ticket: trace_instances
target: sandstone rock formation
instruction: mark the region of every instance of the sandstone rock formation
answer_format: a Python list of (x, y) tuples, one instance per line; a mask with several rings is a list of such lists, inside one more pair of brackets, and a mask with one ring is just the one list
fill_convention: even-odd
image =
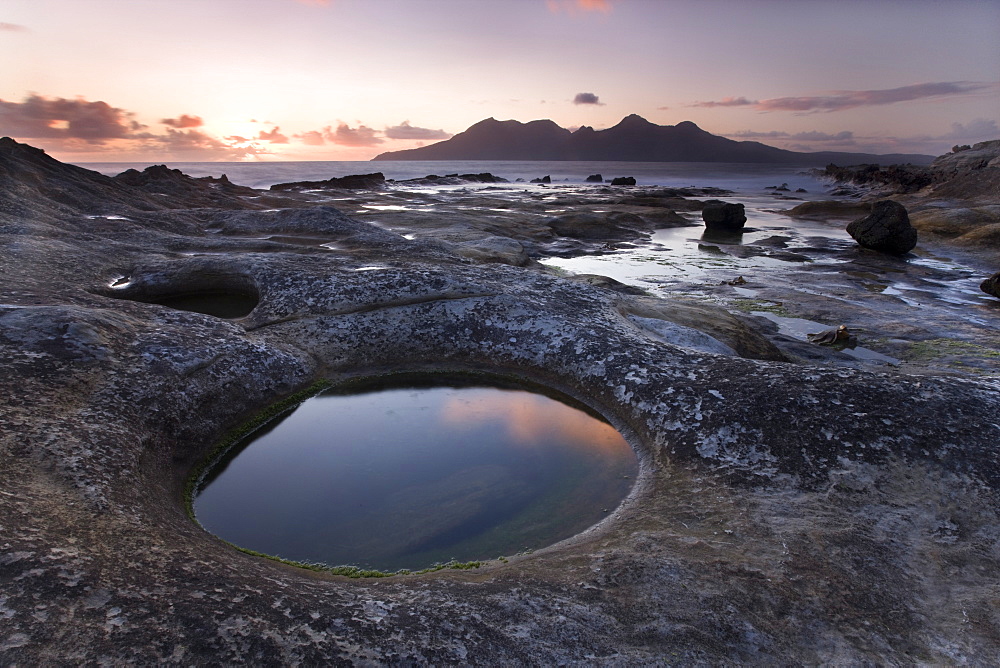
[(860, 245), (874, 250), (897, 255), (908, 253), (916, 246), (918, 234), (911, 224), (905, 207), (892, 200), (882, 200), (874, 203), (870, 215), (851, 222), (847, 227), (847, 231)]

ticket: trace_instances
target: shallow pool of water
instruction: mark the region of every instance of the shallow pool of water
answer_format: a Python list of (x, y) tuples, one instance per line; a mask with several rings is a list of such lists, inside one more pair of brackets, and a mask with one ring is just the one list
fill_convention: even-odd
[[(806, 319), (782, 316), (764, 311), (753, 311), (751, 314), (766, 318), (777, 324), (781, 333), (803, 340), (808, 340), (810, 335), (814, 333), (820, 333), (830, 328), (818, 322)], [(857, 359), (893, 366), (901, 365), (901, 360), (883, 354), (865, 347), (849, 344), (847, 345), (835, 345), (834, 348), (842, 353)]]
[(259, 300), (255, 297), (247, 294), (223, 292), (206, 292), (200, 293), (183, 294), (159, 297), (152, 302), (172, 308), (206, 314), (225, 319), (237, 319), (247, 316), (257, 305)]
[(630, 491), (638, 470), (637, 458), (623, 437), (609, 424), (580, 409), (544, 395), (517, 389), (454, 385), (431, 387), (400, 387), (349, 394), (326, 393), (312, 398), (235, 449), (209, 473), (193, 503), (198, 520), (207, 530), (238, 546), (293, 560), (388, 570), (419, 569), (439, 562), (490, 559), (550, 545), (595, 525), (615, 509)]

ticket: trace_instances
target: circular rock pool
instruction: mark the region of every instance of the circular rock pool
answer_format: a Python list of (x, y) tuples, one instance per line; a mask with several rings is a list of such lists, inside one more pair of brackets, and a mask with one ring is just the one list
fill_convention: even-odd
[(493, 559), (547, 546), (590, 528), (614, 510), (630, 491), (638, 470), (637, 458), (623, 437), (608, 422), (566, 402), (526, 390), (450, 382), (446, 385), (409, 385), (319, 394), (237, 445), (201, 479), (193, 504), (198, 521), (209, 531), (238, 546), (295, 561), (390, 571), (426, 568), (436, 563)]

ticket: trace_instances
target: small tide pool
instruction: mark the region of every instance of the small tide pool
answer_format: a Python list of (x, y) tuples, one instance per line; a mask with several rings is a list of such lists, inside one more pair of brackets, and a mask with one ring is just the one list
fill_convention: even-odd
[(389, 571), (427, 568), (437, 563), (493, 559), (545, 547), (582, 532), (611, 514), (629, 493), (639, 471), (636, 455), (620, 433), (604, 420), (581, 407), (525, 389), (449, 381), (445, 384), (412, 383), (317, 395), (249, 437), (224, 456), (200, 482), (192, 505), (202, 527), (237, 546), (294, 561)]

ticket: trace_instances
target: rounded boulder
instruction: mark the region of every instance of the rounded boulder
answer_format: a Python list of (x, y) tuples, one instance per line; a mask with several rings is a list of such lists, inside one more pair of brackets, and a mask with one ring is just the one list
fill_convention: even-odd
[(918, 235), (917, 231), (910, 223), (907, 211), (900, 203), (890, 200), (882, 200), (874, 203), (871, 213), (866, 217), (853, 221), (845, 229), (861, 246), (885, 253), (900, 255), (906, 254), (916, 246)]

